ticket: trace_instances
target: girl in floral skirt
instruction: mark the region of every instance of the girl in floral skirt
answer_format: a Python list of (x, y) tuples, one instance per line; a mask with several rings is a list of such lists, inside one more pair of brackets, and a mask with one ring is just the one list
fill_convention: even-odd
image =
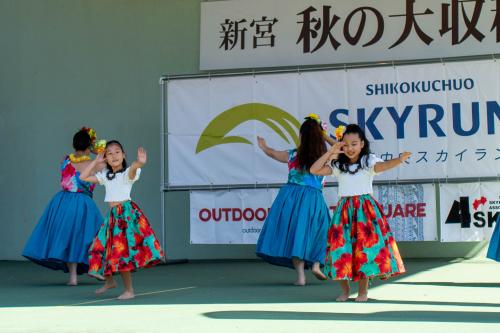
[[(120, 273), (125, 290), (117, 299), (129, 299), (134, 297), (131, 273), (139, 268), (148, 267), (161, 263), (164, 259), (164, 253), (147, 219), (137, 204), (129, 199), (133, 183), (139, 179), (141, 168), (145, 165), (147, 158), (146, 151), (142, 148), (138, 148), (137, 159), (128, 169), (123, 148), (118, 141), (113, 140), (106, 143), (105, 155), (101, 154), (80, 175), (81, 180), (100, 184), (105, 186), (106, 192), (105, 200), (111, 208), (109, 215), (99, 230), (89, 250), (89, 275), (99, 278), (104, 277), (106, 282), (104, 286), (96, 290), (97, 295), (117, 286), (112, 274)], [(107, 168), (93, 176), (89, 175), (95, 164), (102, 161), (106, 162)]]
[(314, 163), (310, 170), (312, 174), (321, 175), (333, 175), (338, 178), (340, 199), (328, 229), (326, 256), (324, 271), (328, 278), (340, 281), (342, 292), (336, 301), (344, 301), (348, 300), (350, 292), (349, 280), (358, 281), (359, 289), (356, 301), (365, 303), (368, 299), (368, 285), (369, 279), (377, 276), (383, 279), (399, 274), (404, 273), (405, 269), (395, 241), (381, 206), (372, 196), (372, 182), (375, 175), (398, 166), (409, 158), (411, 154), (407, 152), (402, 153), (400, 157), (386, 161), (383, 161), (370, 153), (369, 143), (362, 129), (357, 125), (351, 124), (338, 136), (339, 142)]

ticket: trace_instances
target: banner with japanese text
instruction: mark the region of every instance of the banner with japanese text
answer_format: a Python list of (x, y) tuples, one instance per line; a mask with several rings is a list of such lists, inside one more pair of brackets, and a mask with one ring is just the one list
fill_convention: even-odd
[(200, 70), (288, 66), (407, 60), (495, 54), (500, 52), (500, 0), (475, 1), (443, 0), (353, 0), (349, 1), (329, 0), (234, 0), (201, 2)]
[(476, 241), (489, 240), (500, 214), (500, 182), (482, 182), (480, 183), (448, 184), (440, 184), (440, 195), (441, 239), (444, 242), (453, 242)]
[[(270, 208), (279, 190), (275, 188), (268, 189), (255, 189), (222, 191), (190, 191), (190, 235), (191, 243), (198, 244), (256, 244)], [(432, 241), (437, 239), (435, 207), (435, 192), (433, 184), (420, 185), (406, 185), (374, 186), (375, 196), (382, 205), (396, 240), (401, 241)], [(331, 213), (335, 210), (338, 199), (336, 187), (328, 187), (323, 190), (326, 201)]]
[[(305, 116), (312, 112), (317, 113), (329, 126), (331, 132), (334, 127), (351, 123), (359, 124), (366, 132), (373, 153), (385, 160), (398, 157), (401, 152), (409, 150), (413, 154), (406, 163), (377, 177), (376, 180), (407, 180), (484, 177), (495, 177), (500, 174), (500, 61), (489, 60), (344, 70), (329, 70), (294, 73), (284, 73), (170, 80), (166, 86), (168, 102), (168, 186), (262, 184), (280, 184), (287, 180), (287, 165), (271, 159), (258, 148), (257, 136), (263, 137), (269, 146), (278, 150), (294, 149), (298, 143), (298, 131)], [(335, 181), (331, 176), (326, 181)]]

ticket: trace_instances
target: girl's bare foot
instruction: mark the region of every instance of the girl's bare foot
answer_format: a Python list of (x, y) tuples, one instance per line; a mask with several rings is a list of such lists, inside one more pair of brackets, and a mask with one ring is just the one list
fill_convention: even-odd
[(126, 291), (121, 294), (118, 298), (120, 300), (122, 300), (133, 299), (135, 296), (133, 289), (132, 291)]
[(359, 282), (359, 286), (358, 295), (355, 300), (357, 302), (367, 302), (368, 300), (368, 291), (369, 279), (360, 279)]
[(336, 300), (338, 302), (344, 302), (348, 300), (349, 298), (349, 293), (345, 294), (346, 293), (343, 293), (337, 297)]
[(313, 274), (317, 279), (322, 281), (327, 280), (327, 278), (321, 270), (318, 263), (317, 267), (315, 264), (313, 267), (311, 271)]
[(77, 284), (77, 263), (66, 263), (69, 273), (69, 280), (67, 284), (69, 286), (76, 286)]
[(104, 286), (100, 288), (99, 288), (94, 292), (97, 294), (102, 294), (106, 292), (107, 290), (111, 289), (116, 288), (116, 282), (114, 281), (110, 282), (106, 282)]
[(292, 260), (293, 265), (296, 271), (297, 277), (297, 279), (294, 284), (296, 286), (304, 286), (306, 283), (304, 268), (305, 262), (295, 257), (293, 257)]
[(337, 302), (344, 302), (348, 300), (349, 299), (350, 289), (349, 281), (345, 280), (341, 280), (339, 281), (342, 291), (342, 293), (336, 299)]
[(305, 286), (306, 284), (305, 278), (303, 279), (296, 279), (298, 280), (294, 282), (294, 285), (297, 286)]

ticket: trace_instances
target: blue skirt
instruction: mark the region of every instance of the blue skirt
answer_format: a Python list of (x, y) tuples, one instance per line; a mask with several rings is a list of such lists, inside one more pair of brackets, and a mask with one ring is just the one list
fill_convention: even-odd
[(83, 274), (88, 272), (88, 250), (92, 241), (103, 221), (101, 213), (93, 200), (87, 194), (61, 191), (55, 195), (47, 207), (31, 235), (22, 253), (24, 257), (36, 263), (51, 269), (69, 272), (66, 263), (77, 263), (77, 274)]
[(323, 265), (325, 260), (326, 248), (327, 230), (330, 219), (329, 211), (321, 191), (315, 188), (288, 183), (281, 188), (271, 208), (257, 242), (256, 254), (263, 259), (271, 264), (293, 268), (292, 259), (295, 257), (305, 262), (305, 267), (309, 268), (313, 263), (318, 262)]
[(487, 258), (500, 262), (500, 213), (497, 219), (492, 236), (490, 242), (487, 254)]

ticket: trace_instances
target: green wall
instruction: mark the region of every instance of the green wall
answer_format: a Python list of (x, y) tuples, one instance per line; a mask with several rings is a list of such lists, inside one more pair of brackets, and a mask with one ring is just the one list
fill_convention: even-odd
[[(0, 238), (0, 259), (21, 259), (20, 253), (45, 206), (59, 188), (58, 164), (63, 155), (71, 151), (71, 139), (76, 130), (83, 125), (95, 127), (98, 135), (108, 139), (117, 138), (124, 144), (129, 160), (135, 159), (135, 150), (142, 144), (149, 152), (149, 162), (134, 189), (133, 196), (146, 213), (157, 233), (161, 233), (160, 210), (160, 90), (158, 79), (163, 74), (193, 74), (199, 72), (199, 40), (200, 0), (0, 0), (0, 131), (3, 141), (1, 149), (3, 159), (0, 165), (0, 207), (2, 216)], [(189, 244), (189, 192), (171, 192), (166, 194), (166, 252), (170, 259), (254, 258), (254, 246), (206, 246)], [(425, 257), (452, 257), (474, 255), (484, 247), (484, 243), (461, 244), (417, 243), (401, 243), (402, 256)], [(98, 187), (95, 198), (104, 212), (103, 189)]]

